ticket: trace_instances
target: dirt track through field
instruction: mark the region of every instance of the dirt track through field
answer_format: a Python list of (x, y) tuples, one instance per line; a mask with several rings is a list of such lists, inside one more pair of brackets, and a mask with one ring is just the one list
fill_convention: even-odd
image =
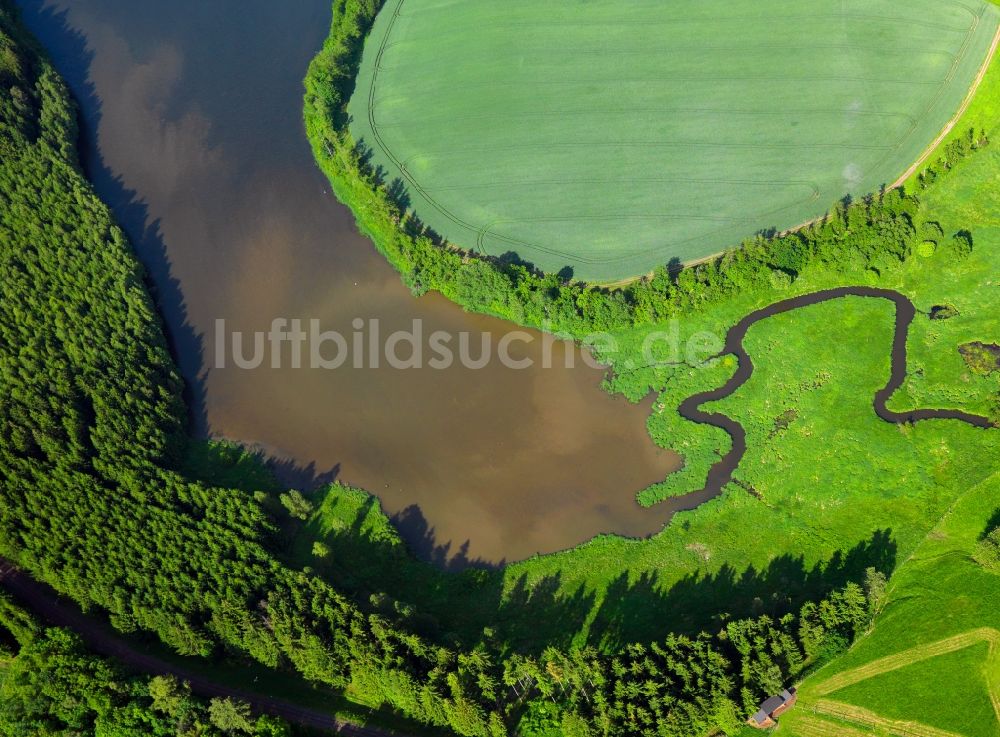
[(839, 723), (835, 723), (810, 715), (799, 718), (795, 725), (796, 732), (799, 737), (871, 737), (871, 730), (862, 731)]
[(960, 734), (909, 721), (888, 719), (863, 708), (828, 700), (821, 700), (812, 707), (815, 712), (866, 727), (870, 730), (877, 730), (899, 737), (965, 737)]
[(952, 131), (964, 115), (976, 94), (991, 65), (1000, 44), (1000, 28), (998, 28), (985, 61), (974, 81), (966, 98), (958, 111), (935, 140), (931, 143), (919, 159), (902, 175), (893, 183), (892, 188), (897, 188), (903, 185), (925, 163)]
[(989, 660), (994, 660), (997, 646), (1000, 641), (1000, 632), (991, 628), (980, 628), (949, 638), (917, 647), (874, 661), (855, 669), (841, 673), (818, 685), (814, 691), (819, 695), (826, 695), (863, 681), (915, 663), (954, 652), (985, 642), (990, 644)]

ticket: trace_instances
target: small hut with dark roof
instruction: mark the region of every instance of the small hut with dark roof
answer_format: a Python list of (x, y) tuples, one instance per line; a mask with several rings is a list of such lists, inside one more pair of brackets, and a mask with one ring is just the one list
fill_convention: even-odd
[(761, 704), (759, 709), (748, 721), (749, 725), (762, 729), (776, 726), (778, 717), (793, 706), (797, 698), (795, 688), (783, 690), (781, 694), (770, 697)]

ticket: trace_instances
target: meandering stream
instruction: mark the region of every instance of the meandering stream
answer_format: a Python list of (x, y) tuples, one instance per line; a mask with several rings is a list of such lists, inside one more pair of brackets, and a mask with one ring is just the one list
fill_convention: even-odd
[(910, 327), (917, 313), (916, 307), (905, 295), (893, 290), (860, 286), (850, 286), (814, 292), (775, 303), (749, 314), (729, 330), (722, 354), (734, 354), (738, 359), (738, 369), (726, 384), (715, 389), (691, 396), (678, 407), (681, 415), (690, 420), (723, 428), (732, 438), (732, 449), (711, 468), (704, 489), (681, 498), (692, 507), (719, 494), (732, 478), (747, 449), (745, 430), (739, 422), (723, 414), (707, 412), (701, 409), (703, 405), (730, 397), (752, 377), (754, 369), (753, 360), (744, 347), (744, 339), (751, 328), (763, 320), (798, 309), (850, 296), (886, 299), (895, 305), (895, 329), (891, 353), (891, 375), (886, 385), (875, 394), (873, 402), (875, 413), (884, 421), (900, 424), (936, 419), (943, 420), (957, 420), (983, 429), (994, 427), (986, 418), (957, 410), (937, 409), (921, 409), (898, 413), (888, 408), (887, 401), (903, 384), (907, 375), (907, 343)]

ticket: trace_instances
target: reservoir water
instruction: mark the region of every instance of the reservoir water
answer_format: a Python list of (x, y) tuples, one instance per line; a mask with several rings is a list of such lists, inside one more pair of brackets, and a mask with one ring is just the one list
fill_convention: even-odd
[(324, 329), (350, 334), (354, 320), (378, 320), (384, 335), (421, 321), (424, 332), (469, 333), (475, 347), (484, 332), (499, 338), (513, 326), (465, 312), (437, 295), (414, 298), (368, 240), (357, 233), (350, 212), (334, 200), (311, 155), (301, 124), (301, 81), (330, 24), (330, 0), (271, 1), (27, 0), (21, 4), (25, 19), (47, 48), (82, 106), (84, 162), (88, 175), (127, 231), (149, 272), (179, 366), (190, 387), (194, 431), (258, 447), (274, 459), (284, 479), (306, 488), (333, 477), (376, 494), (418, 554), (452, 564), (511, 561), (576, 545), (602, 532), (641, 537), (657, 531), (671, 514), (666, 505), (644, 511), (634, 501), (635, 492), (679, 467), (677, 455), (656, 448), (644, 429), (649, 405), (631, 405), (600, 390), (602, 369), (585, 366), (577, 347), (557, 344), (553, 363), (562, 367), (569, 353), (575, 368), (541, 368), (542, 339), (519, 345), (520, 357), (533, 359), (534, 369), (506, 369), (495, 357), (484, 369), (304, 368), (214, 368), (216, 321), (225, 320), (227, 331), (266, 332), (275, 318), (319, 320)]

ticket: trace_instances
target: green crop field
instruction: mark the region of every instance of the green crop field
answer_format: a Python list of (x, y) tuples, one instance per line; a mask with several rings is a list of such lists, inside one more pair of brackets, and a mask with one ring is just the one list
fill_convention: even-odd
[(351, 133), (424, 224), (458, 246), (495, 256), (511, 253), (547, 271), (571, 270), (577, 279), (609, 281), (636, 275), (676, 259), (686, 263), (717, 253), (759, 230), (791, 228), (826, 212), (840, 197), (866, 194), (894, 181), (924, 152), (961, 105), (982, 66), (998, 26), (998, 9), (979, 0), (860, 1), (718, 0), (694, 4), (636, 0), (625, 5), (609, 0), (494, 3), (483, 0), (392, 0), (383, 8), (367, 41), (351, 106)]
[(907, 665), (847, 687), (830, 695), (833, 700), (859, 706), (888, 719), (908, 721), (969, 736), (997, 737), (997, 722), (992, 706), (987, 682), (983, 670), (990, 661), (990, 643), (980, 640), (961, 649)]

